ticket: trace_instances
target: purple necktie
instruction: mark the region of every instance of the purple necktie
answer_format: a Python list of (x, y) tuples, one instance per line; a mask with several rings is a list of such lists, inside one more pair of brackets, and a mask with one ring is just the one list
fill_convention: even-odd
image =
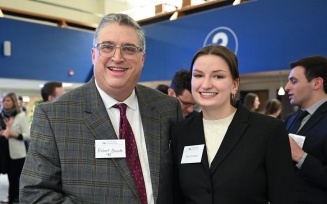
[(126, 116), (126, 111), (127, 105), (123, 103), (119, 104), (117, 104), (112, 107), (117, 108), (119, 108), (120, 112), (120, 120), (119, 131), (120, 139), (125, 139), (126, 149), (126, 157), (130, 170), (132, 174), (139, 193), (139, 195), (142, 204), (147, 204), (147, 199), (144, 179), (143, 176), (142, 170), (139, 157), (136, 143), (134, 135), (131, 127)]

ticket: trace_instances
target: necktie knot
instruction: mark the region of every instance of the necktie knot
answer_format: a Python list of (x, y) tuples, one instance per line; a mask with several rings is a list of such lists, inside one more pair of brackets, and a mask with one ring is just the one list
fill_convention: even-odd
[(298, 116), (298, 119), (296, 119), (302, 121), (304, 117), (308, 115), (310, 113), (306, 110), (301, 110)]
[(126, 114), (127, 105), (124, 103), (119, 103), (121, 104), (116, 104), (111, 107), (118, 108), (120, 110), (120, 114), (121, 116), (125, 116)]

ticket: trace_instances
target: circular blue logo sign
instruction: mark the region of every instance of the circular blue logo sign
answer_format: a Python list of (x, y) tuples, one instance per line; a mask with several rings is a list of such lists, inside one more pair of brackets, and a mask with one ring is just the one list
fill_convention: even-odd
[(236, 35), (234, 31), (231, 29), (227, 27), (218, 27), (214, 29), (206, 36), (203, 46), (206, 46), (212, 44), (218, 44), (227, 47), (236, 54), (237, 54), (238, 48), (238, 40)]

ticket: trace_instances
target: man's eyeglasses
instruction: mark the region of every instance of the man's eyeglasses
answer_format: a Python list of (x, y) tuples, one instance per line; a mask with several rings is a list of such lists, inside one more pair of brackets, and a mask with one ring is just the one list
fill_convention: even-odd
[(108, 43), (99, 43), (94, 46), (99, 49), (99, 54), (104, 57), (113, 57), (115, 54), (117, 48), (121, 49), (120, 50), (120, 52), (123, 58), (128, 59), (133, 59), (138, 52), (143, 52), (143, 50), (142, 48), (131, 45), (128, 45), (118, 46)]
[(188, 107), (193, 106), (196, 104), (194, 103), (187, 102), (183, 100), (178, 96), (177, 97), (181, 103), (181, 105), (185, 106), (183, 107)]

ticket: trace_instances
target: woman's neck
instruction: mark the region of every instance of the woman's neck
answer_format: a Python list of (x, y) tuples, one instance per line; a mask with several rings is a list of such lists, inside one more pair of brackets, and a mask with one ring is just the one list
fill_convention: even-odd
[(235, 112), (236, 110), (236, 108), (234, 106), (230, 105), (226, 107), (216, 108), (218, 107), (202, 107), (203, 118), (207, 120), (217, 120), (225, 118), (229, 116)]

